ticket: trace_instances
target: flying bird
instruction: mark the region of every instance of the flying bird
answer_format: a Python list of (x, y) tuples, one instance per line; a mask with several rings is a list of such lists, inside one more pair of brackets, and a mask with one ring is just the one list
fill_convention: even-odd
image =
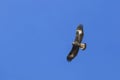
[(70, 52), (67, 57), (67, 61), (72, 61), (72, 59), (76, 57), (78, 53), (79, 49), (85, 50), (86, 48), (86, 43), (81, 43), (84, 35), (83, 26), (81, 23), (80, 26), (79, 24), (76, 30), (76, 36), (74, 42), (72, 42), (72, 46), (73, 46)]

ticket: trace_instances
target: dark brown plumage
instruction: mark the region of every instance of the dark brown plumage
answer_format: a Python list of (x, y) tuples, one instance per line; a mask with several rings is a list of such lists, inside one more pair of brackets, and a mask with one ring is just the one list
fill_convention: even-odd
[(81, 24), (77, 27), (76, 32), (76, 36), (74, 42), (71, 44), (73, 45), (72, 49), (68, 55), (67, 58), (68, 61), (70, 61), (77, 56), (79, 49), (80, 48), (83, 50), (85, 50), (86, 46), (86, 43), (81, 43), (84, 33), (83, 30), (83, 25)]

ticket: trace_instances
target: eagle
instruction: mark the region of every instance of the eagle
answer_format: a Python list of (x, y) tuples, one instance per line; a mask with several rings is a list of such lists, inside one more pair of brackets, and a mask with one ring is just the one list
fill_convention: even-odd
[(82, 24), (79, 24), (76, 30), (76, 36), (74, 42), (72, 42), (72, 48), (67, 57), (67, 61), (72, 61), (72, 59), (76, 57), (78, 53), (79, 49), (85, 50), (86, 48), (86, 43), (81, 43), (84, 35), (83, 26)]

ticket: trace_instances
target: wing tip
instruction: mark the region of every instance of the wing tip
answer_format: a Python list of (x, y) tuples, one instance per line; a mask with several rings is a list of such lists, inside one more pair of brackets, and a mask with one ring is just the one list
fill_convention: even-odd
[(67, 59), (68, 62), (71, 62), (73, 58), (72, 58), (68, 56)]
[(76, 56), (73, 54), (71, 54), (67, 56), (67, 61), (69, 62), (73, 61), (71, 60)]
[(79, 24), (77, 28), (77, 30), (82, 30), (83, 28), (83, 24)]

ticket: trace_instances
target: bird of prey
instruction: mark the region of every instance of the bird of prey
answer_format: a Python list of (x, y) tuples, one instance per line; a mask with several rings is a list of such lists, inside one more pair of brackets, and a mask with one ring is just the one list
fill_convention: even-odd
[(72, 43), (72, 47), (73, 46), (71, 51), (70, 52), (67, 57), (67, 61), (70, 61), (77, 56), (79, 49), (85, 50), (86, 48), (86, 43), (81, 43), (83, 38), (84, 33), (83, 29), (83, 25), (81, 24), (79, 25), (78, 26), (76, 30), (76, 36), (74, 42)]

